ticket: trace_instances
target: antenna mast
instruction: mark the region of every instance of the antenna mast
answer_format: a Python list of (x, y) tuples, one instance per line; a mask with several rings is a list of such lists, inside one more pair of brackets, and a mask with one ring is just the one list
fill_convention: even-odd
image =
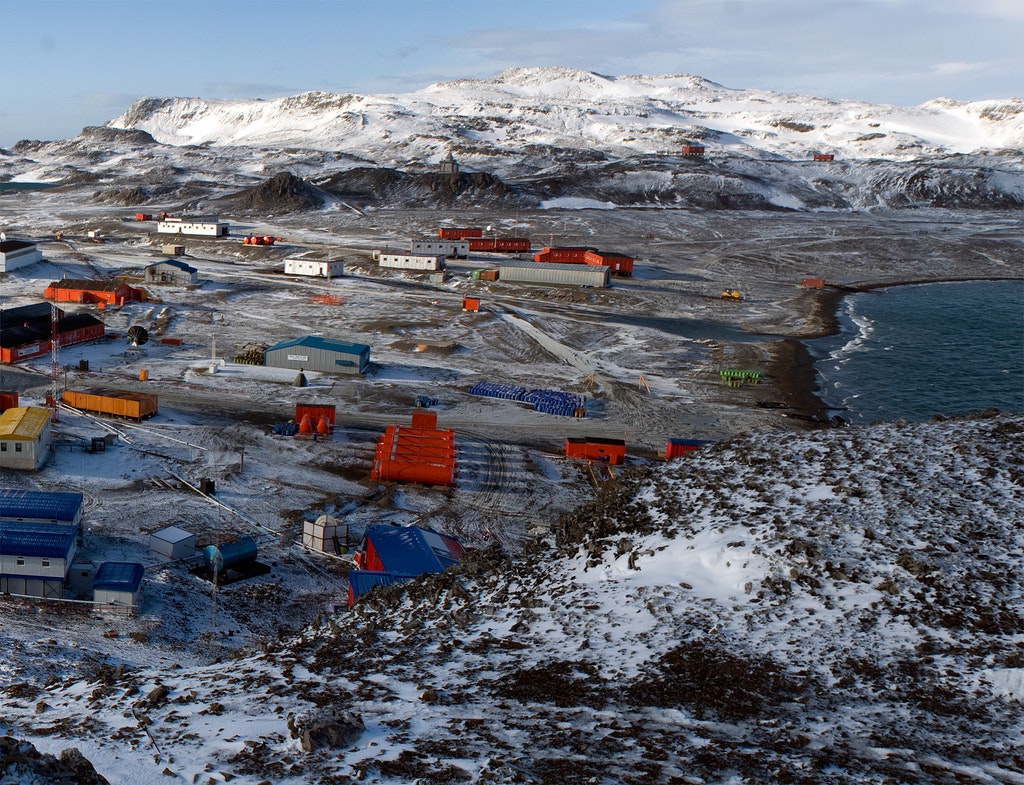
[(58, 401), (59, 379), (59, 311), (54, 300), (51, 304), (51, 385), (50, 406), (52, 410), (51, 417), (51, 422), (58, 423)]

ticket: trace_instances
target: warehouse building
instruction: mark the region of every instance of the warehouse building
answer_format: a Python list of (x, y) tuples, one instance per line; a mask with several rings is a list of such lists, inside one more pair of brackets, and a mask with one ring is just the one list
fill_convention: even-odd
[(56, 599), (65, 597), (65, 585), (77, 547), (79, 527), (66, 524), (36, 523), (0, 519), (0, 594), (7, 594)]
[(499, 265), (499, 281), (506, 282), (535, 283), (541, 284), (586, 286), (606, 289), (610, 284), (610, 268), (603, 266), (595, 266), (579, 264), (563, 264), (544, 262), (507, 262)]
[(11, 489), (0, 489), (0, 521), (69, 525), (75, 527), (80, 527), (83, 498), (82, 493), (30, 491)]
[(165, 217), (157, 222), (157, 233), (216, 237), (229, 235), (229, 223), (220, 221), (218, 216)]
[(307, 254), (297, 257), (292, 257), (284, 259), (284, 274), (289, 275), (297, 275), (313, 277), (331, 278), (344, 276), (344, 262), (340, 259), (323, 258)]
[(374, 258), (378, 261), (378, 265), (383, 268), (391, 268), (433, 272), (445, 269), (445, 256), (440, 254), (393, 253), (388, 251), (374, 251)]
[(51, 411), (40, 407), (16, 407), (5, 410), (0, 416), (0, 468), (11, 469), (33, 470), (41, 467), (48, 457), (51, 443)]
[(42, 255), (34, 242), (13, 239), (0, 241), (0, 272), (9, 272), (33, 264), (42, 260)]
[[(51, 307), (50, 303), (39, 303), (0, 311), (0, 362), (11, 363), (51, 353), (52, 332)], [(84, 313), (80, 314), (64, 315), (64, 311), (58, 309), (58, 341), (60, 346), (66, 346), (104, 337), (105, 330), (104, 323), (92, 315)]]
[(267, 349), (264, 356), (264, 365), (271, 367), (353, 375), (367, 373), (370, 362), (370, 347), (363, 344), (339, 342), (316, 336), (306, 336), (294, 340), (282, 342)]
[(198, 281), (198, 273), (197, 269), (180, 260), (168, 259), (149, 265), (145, 268), (145, 283), (156, 284), (195, 285)]

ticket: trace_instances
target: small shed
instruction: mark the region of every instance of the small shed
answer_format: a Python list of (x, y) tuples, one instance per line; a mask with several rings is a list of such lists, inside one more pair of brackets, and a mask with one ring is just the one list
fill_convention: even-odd
[(667, 443), (665, 454), (666, 460), (671, 460), (695, 451), (709, 442), (705, 440), (670, 438)]
[(304, 547), (319, 551), (330, 553), (338, 553), (344, 545), (347, 545), (348, 527), (344, 524), (340, 524), (334, 517), (325, 514), (320, 516), (314, 521), (304, 521), (303, 528), (302, 543)]
[(93, 581), (93, 602), (98, 605), (109, 606), (131, 614), (139, 604), (141, 597), (141, 587), (144, 570), (143, 564), (124, 562), (102, 562)]
[(153, 284), (163, 284), (192, 285), (198, 283), (198, 273), (197, 269), (180, 260), (168, 259), (149, 265), (145, 268), (145, 282)]
[(181, 528), (172, 525), (151, 534), (149, 542), (149, 549), (151, 553), (165, 560), (176, 560), (193, 556), (196, 550), (195, 543), (195, 535)]
[(303, 276), (327, 278), (341, 277), (344, 273), (344, 260), (334, 258), (322, 258), (314, 254), (307, 254), (297, 257), (289, 257), (284, 260), (284, 274), (289, 275), (299, 275)]
[(825, 284), (824, 279), (820, 278), (803, 278), (801, 281), (801, 286), (805, 288), (823, 289)]
[(480, 309), (480, 302), (479, 298), (465, 297), (462, 302), (462, 310), (469, 312), (478, 312)]

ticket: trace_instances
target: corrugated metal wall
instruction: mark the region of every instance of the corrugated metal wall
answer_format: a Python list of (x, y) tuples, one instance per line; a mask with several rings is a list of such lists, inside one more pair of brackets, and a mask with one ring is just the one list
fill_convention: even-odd
[(608, 267), (549, 263), (534, 263), (524, 262), (513, 265), (501, 265), (499, 269), (499, 280), (509, 282), (526, 282), (548, 284), (559, 284), (608, 288), (610, 280), (610, 271)]

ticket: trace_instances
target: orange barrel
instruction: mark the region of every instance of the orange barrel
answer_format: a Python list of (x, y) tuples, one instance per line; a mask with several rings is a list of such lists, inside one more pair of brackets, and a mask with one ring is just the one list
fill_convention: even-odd
[(148, 381), (148, 369), (141, 369), (139, 373), (139, 381)]

